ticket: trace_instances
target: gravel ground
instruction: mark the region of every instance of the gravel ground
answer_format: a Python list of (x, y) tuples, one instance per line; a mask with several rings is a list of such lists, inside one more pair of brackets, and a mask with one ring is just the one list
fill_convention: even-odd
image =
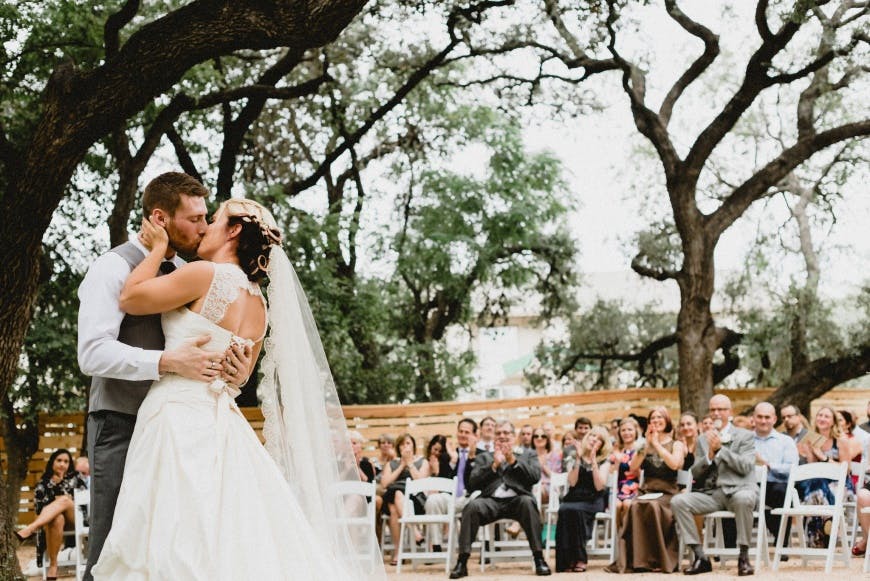
[[(851, 558), (849, 570), (835, 564), (831, 574), (825, 576), (823, 563), (819, 561), (810, 563), (805, 567), (796, 559), (782, 565), (779, 571), (775, 573), (766, 568), (752, 578), (760, 580), (805, 581), (813, 577), (829, 580), (851, 579), (856, 581), (862, 579), (870, 579), (870, 574), (862, 573), (863, 559)], [(534, 578), (530, 565), (516, 565), (504, 563), (488, 566), (485, 572), (481, 573), (478, 565), (472, 558), (469, 580), (480, 578), (504, 581), (529, 581)], [(405, 565), (401, 574), (395, 572), (395, 567), (387, 566), (387, 576), (390, 581), (432, 581), (436, 579), (447, 579), (443, 565), (418, 565), (416, 571)], [(592, 561), (586, 573), (562, 573), (552, 575), (557, 579), (576, 579), (617, 581), (620, 577), (603, 571), (604, 561)], [(714, 563), (714, 572), (698, 577), (704, 581), (732, 580), (736, 577), (736, 563), (730, 561), (726, 570)], [(677, 580), (680, 576), (646, 573), (632, 575), (626, 578), (641, 578), (645, 581)], [(24, 567), (35, 555), (35, 547), (30, 544), (26, 544), (18, 549), (19, 560)], [(74, 571), (60, 571), (69, 574), (59, 579), (71, 581), (75, 579)], [(28, 579), (41, 579), (41, 575)]]

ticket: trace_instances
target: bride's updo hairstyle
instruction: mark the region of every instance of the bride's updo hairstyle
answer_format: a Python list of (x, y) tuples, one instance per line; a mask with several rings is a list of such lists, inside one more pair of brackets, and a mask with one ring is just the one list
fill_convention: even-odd
[(223, 208), (228, 216), (228, 226), (241, 225), (242, 229), (238, 239), (237, 255), (240, 267), (244, 270), (250, 281), (259, 283), (267, 274), (270, 252), (273, 245), (280, 245), (282, 241), (282, 234), (272, 214), (264, 207), (255, 201), (238, 198), (233, 198), (223, 203)]

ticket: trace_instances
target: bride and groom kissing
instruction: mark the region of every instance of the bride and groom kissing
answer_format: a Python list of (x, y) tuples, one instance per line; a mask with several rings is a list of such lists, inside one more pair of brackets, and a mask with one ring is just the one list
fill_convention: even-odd
[[(271, 213), (259, 203), (235, 198), (221, 203), (209, 224), (206, 218), (207, 189), (190, 175), (170, 171), (149, 182), (143, 194), (144, 221), (138, 236), (100, 256), (90, 267), (80, 287), (78, 358), (83, 372), (93, 377), (89, 399), (88, 448), (92, 469), (89, 550), (86, 579), (242, 580), (247, 579), (384, 578), (383, 566), (373, 557), (366, 567), (357, 557), (373, 540), (348, 527), (343, 517), (364, 511), (365, 501), (339, 502), (328, 491), (338, 481), (359, 479), (340, 405), (308, 303), (281, 244), (282, 235)], [(264, 414), (265, 448), (234, 402), (263, 348), (262, 377), (258, 391)], [(176, 254), (199, 255), (200, 261), (186, 263)], [(268, 279), (268, 304), (259, 285)]]

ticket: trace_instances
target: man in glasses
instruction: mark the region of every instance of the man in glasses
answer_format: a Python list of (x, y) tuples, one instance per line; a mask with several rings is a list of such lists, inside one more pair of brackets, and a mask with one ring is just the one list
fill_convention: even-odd
[(533, 486), (540, 480), (541, 470), (536, 454), (516, 445), (516, 429), (510, 421), (502, 420), (495, 425), (495, 448), (493, 452), (478, 452), (474, 459), (467, 486), (473, 490), (480, 490), (480, 495), (468, 502), (464, 508), (459, 536), (459, 553), (456, 565), (450, 575), (451, 580), (468, 576), (467, 562), (471, 551), (471, 545), (480, 527), (501, 519), (517, 520), (525, 531), (533, 556), (536, 574), (542, 576), (552, 574), (542, 553), (540, 517), (536, 501), (532, 493)]

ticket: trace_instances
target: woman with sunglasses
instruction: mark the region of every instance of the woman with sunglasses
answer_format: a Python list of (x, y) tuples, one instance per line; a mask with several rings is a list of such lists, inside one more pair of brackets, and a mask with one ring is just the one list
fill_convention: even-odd
[(540, 482), (542, 498), (541, 505), (546, 506), (549, 501), (549, 495), (550, 477), (552, 473), (557, 473), (561, 472), (562, 464), (560, 451), (554, 450), (549, 435), (541, 428), (536, 428), (533, 433), (533, 445), (534, 449), (537, 454), (542, 474)]

